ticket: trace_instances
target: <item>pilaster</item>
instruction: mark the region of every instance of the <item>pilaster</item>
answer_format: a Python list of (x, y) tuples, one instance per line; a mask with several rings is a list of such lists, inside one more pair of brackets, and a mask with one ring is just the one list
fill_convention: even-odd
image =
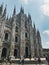
[(33, 39), (33, 35), (32, 24), (30, 27), (30, 38), (31, 50), (31, 58), (35, 57), (34, 56), (34, 44)]
[(10, 56), (14, 57), (14, 53), (15, 43), (15, 34), (16, 22), (16, 18), (14, 18), (14, 20), (12, 24), (12, 28), (11, 35), (11, 45)]
[(0, 35), (1, 33), (0, 42), (0, 58), (1, 60), (2, 48), (2, 47), (4, 39), (4, 35), (5, 23), (6, 21), (5, 18), (3, 22), (1, 19), (1, 30)]
[(21, 14), (21, 35), (20, 33), (21, 37), (20, 46), (20, 57), (24, 57), (25, 53), (25, 19), (24, 14)]
[(39, 57), (39, 46), (37, 37), (36, 35), (36, 39), (37, 49), (37, 57)]

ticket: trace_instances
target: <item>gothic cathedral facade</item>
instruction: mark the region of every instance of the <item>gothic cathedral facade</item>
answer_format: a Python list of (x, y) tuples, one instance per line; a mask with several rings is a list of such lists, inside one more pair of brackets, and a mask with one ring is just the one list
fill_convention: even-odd
[(39, 30), (36, 29), (35, 24), (32, 26), (32, 21), (31, 16), (29, 13), (28, 16), (24, 13), (24, 9), (21, 7), (20, 11), (16, 16), (16, 10), (15, 6), (13, 12), (12, 17), (9, 17), (11, 18), (6, 17), (6, 6), (3, 11), (3, 5), (1, 5), (0, 8), (0, 58), (5, 58), (11, 56), (15, 58), (20, 58), (22, 56), (26, 58), (32, 57), (30, 58), (36, 57), (40, 57), (38, 56), (42, 57), (43, 56), (42, 51), (41, 38)]

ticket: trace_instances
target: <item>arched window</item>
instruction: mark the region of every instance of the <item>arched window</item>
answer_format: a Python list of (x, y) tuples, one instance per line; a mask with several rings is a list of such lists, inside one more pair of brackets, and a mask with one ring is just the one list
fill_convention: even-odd
[(27, 33), (25, 33), (25, 37), (27, 38)]
[(5, 40), (8, 40), (8, 33), (5, 33)]
[(1, 57), (4, 57), (5, 58), (7, 53), (7, 49), (5, 48), (2, 49), (2, 53)]
[(18, 50), (16, 49), (15, 48), (14, 53), (15, 58), (17, 58)]
[(15, 31), (18, 32), (18, 28), (17, 25)]
[(29, 54), (28, 53), (28, 47), (26, 47), (25, 50), (25, 56), (27, 59)]
[(15, 37), (15, 42), (18, 42), (18, 37)]

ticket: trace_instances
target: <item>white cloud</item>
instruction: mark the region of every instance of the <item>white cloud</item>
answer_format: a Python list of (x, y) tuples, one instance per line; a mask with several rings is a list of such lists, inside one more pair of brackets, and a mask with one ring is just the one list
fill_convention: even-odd
[(21, 2), (27, 5), (28, 3), (32, 1), (33, 0), (20, 0)]
[(45, 48), (49, 48), (49, 42), (48, 40), (45, 44)]
[(49, 48), (49, 41), (47, 41), (43, 43), (43, 48)]
[(48, 44), (49, 44), (49, 40), (48, 42), (45, 43)]
[(44, 4), (45, 3), (49, 4), (49, 0), (44, 0)]
[(49, 16), (49, 0), (43, 0), (43, 4), (41, 6), (41, 10), (42, 14), (45, 14), (43, 15)]
[(47, 4), (45, 4), (41, 6), (41, 10), (44, 15), (49, 16), (49, 5)]
[(28, 0), (20, 0), (26, 4), (28, 4)]
[(49, 30), (46, 30), (42, 33), (45, 34), (49, 35)]

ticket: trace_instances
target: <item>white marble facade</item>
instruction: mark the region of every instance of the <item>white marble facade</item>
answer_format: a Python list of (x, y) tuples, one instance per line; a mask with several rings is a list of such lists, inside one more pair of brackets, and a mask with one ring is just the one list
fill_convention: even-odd
[(11, 56), (12, 57), (19, 58), (23, 57), (27, 58), (40, 57), (38, 56), (42, 57), (43, 56), (42, 51), (41, 37), (40, 34), (39, 30), (36, 29), (35, 24), (33, 24), (33, 27), (32, 25), (32, 21), (31, 16), (29, 13), (28, 16), (24, 13), (24, 10), (21, 6), (20, 11), (17, 15), (16, 12), (16, 8), (14, 7), (13, 13), (11, 17), (10, 18), (6, 17), (6, 6), (3, 10), (3, 5), (4, 4), (0, 5), (0, 58), (5, 58)]

